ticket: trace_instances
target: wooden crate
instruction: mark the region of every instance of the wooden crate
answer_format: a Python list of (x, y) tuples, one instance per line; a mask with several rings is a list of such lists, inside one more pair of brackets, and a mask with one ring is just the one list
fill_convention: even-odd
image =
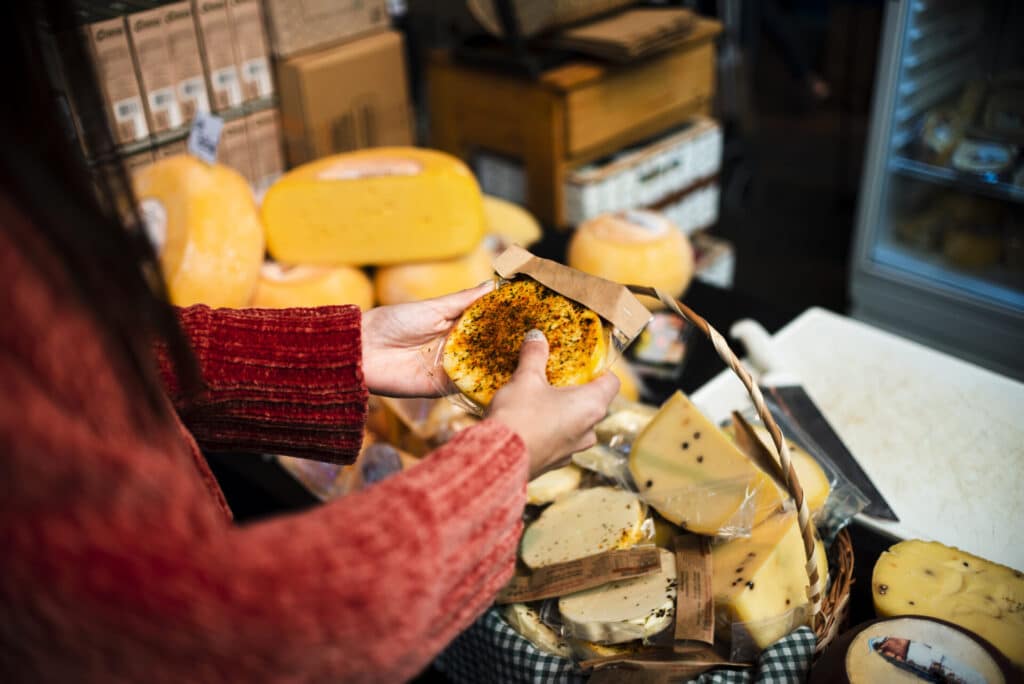
[(565, 228), (563, 181), (567, 171), (678, 125), (695, 114), (709, 114), (714, 90), (715, 54), (713, 40), (722, 29), (718, 22), (701, 18), (685, 43), (658, 56), (623, 67), (581, 60), (546, 71), (536, 81), (455, 64), (447, 52), (433, 53), (428, 68), (431, 145), (469, 161), (475, 149), (486, 150), (521, 159), (526, 172), (527, 206), (544, 225)]

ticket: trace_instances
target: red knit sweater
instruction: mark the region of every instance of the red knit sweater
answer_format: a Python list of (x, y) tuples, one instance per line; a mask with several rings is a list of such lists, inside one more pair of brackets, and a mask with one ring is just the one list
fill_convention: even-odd
[[(0, 554), (0, 679), (34, 681), (398, 682), (414, 675), (452, 638), (482, 612), (512, 572), (529, 465), (521, 439), (500, 424), (489, 420), (464, 432), (413, 469), (315, 510), (240, 527), (234, 524), (196, 443), (222, 450), (277, 452), (351, 461), (360, 445), (367, 393), (360, 368), (360, 313), (353, 307), (277, 311), (186, 309), (180, 315), (211, 390), (185, 412), (190, 424), (143, 434), (128, 417), (132, 398), (118, 380), (92, 321), (70, 296), (42, 278), (0, 228), (0, 271), (7, 281), (0, 291)], [(19, 220), (0, 201), (0, 222)]]

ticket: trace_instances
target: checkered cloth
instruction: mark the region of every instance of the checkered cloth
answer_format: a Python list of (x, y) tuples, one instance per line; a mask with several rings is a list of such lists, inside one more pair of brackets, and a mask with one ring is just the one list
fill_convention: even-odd
[[(588, 677), (577, 669), (571, 661), (541, 651), (507, 624), (493, 606), (472, 625), (451, 643), (435, 662), (435, 666), (456, 684), (585, 684)], [(694, 684), (793, 684), (807, 681), (816, 641), (811, 629), (803, 627), (763, 651), (756, 667), (741, 669), (722, 669), (710, 671), (693, 680)]]

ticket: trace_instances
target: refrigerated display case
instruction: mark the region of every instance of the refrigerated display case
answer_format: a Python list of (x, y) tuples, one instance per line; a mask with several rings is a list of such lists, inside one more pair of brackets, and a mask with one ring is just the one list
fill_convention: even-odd
[(850, 277), (854, 316), (1009, 375), (1024, 379), (1024, 82), (1024, 3), (1010, 0), (979, 2), (941, 0), (888, 0), (886, 11), (868, 150), (862, 183)]

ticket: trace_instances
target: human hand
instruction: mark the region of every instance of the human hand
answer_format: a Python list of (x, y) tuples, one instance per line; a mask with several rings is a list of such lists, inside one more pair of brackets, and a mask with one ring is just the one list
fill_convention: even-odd
[(487, 415), (505, 424), (519, 434), (526, 444), (529, 454), (531, 479), (556, 466), (572, 453), (585, 449), (597, 443), (593, 427), (606, 415), (607, 407), (618, 391), (620, 382), (613, 373), (607, 372), (586, 385), (567, 387), (553, 387), (547, 382), (546, 367), (549, 352), (547, 342), (542, 332), (534, 330), (527, 334), (520, 353), (519, 366), (507, 384), (496, 392)]
[(381, 395), (399, 397), (423, 397), (438, 396), (444, 389), (455, 390), (446, 376), (435, 378), (429, 374), (421, 357), (421, 347), (447, 333), (468, 306), (478, 298), (493, 289), (495, 283), (488, 281), (476, 287), (448, 295), (418, 302), (378, 307), (362, 313), (362, 365), (365, 382), (370, 392)]

